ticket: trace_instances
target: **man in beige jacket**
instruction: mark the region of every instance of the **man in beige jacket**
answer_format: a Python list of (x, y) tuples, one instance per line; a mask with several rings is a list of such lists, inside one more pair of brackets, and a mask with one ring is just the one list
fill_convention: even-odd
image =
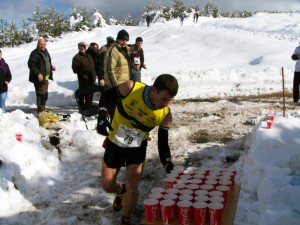
[(118, 33), (115, 44), (114, 45), (109, 51), (105, 60), (104, 65), (106, 67), (104, 70), (104, 77), (105, 83), (108, 88), (114, 87), (128, 80), (130, 80), (131, 76), (130, 63), (130, 49), (127, 45), (127, 44), (129, 40), (129, 36), (128, 32), (124, 30), (120, 30)]

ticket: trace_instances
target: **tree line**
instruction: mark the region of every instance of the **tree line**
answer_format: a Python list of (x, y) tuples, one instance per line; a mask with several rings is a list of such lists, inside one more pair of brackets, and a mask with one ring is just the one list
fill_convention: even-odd
[(24, 43), (28, 43), (36, 40), (40, 37), (43, 37), (51, 41), (53, 39), (61, 36), (64, 32), (73, 31), (86, 31), (94, 29), (96, 27), (102, 27), (107, 25), (116, 25), (118, 24), (130, 26), (136, 26), (145, 22), (147, 16), (150, 16), (151, 23), (162, 22), (177, 18), (181, 15), (187, 17), (193, 12), (197, 13), (199, 16), (222, 17), (236, 17), (245, 18), (253, 15), (253, 12), (244, 11), (224, 12), (220, 11), (216, 5), (210, 2), (209, 2), (202, 8), (197, 5), (190, 7), (185, 7), (183, 0), (173, 0), (169, 6), (164, 6), (161, 4), (153, 4), (152, 0), (148, 0), (147, 4), (144, 8), (144, 13), (139, 19), (135, 20), (129, 15), (124, 18), (119, 20), (113, 17), (105, 18), (99, 13), (98, 9), (94, 9), (90, 10), (86, 8), (74, 8), (69, 15), (62, 14), (54, 6), (47, 6), (43, 9), (36, 7), (31, 17), (27, 19), (22, 18), (18, 26), (15, 21), (8, 21), (0, 17), (0, 48), (5, 47), (13, 47)]

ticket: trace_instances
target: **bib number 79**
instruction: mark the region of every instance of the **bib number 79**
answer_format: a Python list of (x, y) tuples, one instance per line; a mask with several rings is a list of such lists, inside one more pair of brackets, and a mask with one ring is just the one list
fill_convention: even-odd
[(120, 124), (114, 136), (113, 141), (116, 144), (121, 147), (129, 148), (136, 147), (140, 147), (141, 143), (143, 140), (145, 134), (142, 132), (129, 128), (122, 124)]

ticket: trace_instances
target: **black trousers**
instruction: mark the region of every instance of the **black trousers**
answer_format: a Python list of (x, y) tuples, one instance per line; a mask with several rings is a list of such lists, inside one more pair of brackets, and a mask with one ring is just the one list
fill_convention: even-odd
[(294, 72), (293, 87), (293, 97), (294, 101), (298, 101), (299, 99), (299, 93), (300, 77), (300, 72)]
[(37, 109), (38, 113), (45, 111), (45, 108), (46, 102), (48, 98), (48, 81), (40, 81), (42, 82), (38, 82), (34, 83), (34, 85), (36, 93), (37, 105)]

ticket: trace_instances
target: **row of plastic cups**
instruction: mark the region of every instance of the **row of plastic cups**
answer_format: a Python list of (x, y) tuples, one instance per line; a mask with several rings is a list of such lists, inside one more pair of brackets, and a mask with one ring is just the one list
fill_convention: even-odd
[(160, 200), (167, 199), (175, 201), (175, 202), (183, 200), (186, 200), (194, 202), (199, 201), (208, 202), (206, 203), (213, 202), (218, 202), (223, 203), (226, 207), (227, 203), (228, 195), (229, 191), (228, 187), (224, 186), (222, 187), (224, 188), (220, 188), (220, 191), (211, 191), (209, 192), (205, 190), (199, 190), (194, 193), (192, 190), (186, 189), (182, 190), (174, 189), (167, 189), (165, 193), (153, 192), (149, 193), (149, 198)]
[[(207, 189), (211, 188), (214, 189), (218, 186), (227, 186), (230, 188), (232, 187), (233, 183), (229, 178), (227, 179), (220, 179), (222, 180), (211, 179), (206, 180), (194, 179), (189, 180), (183, 179), (169, 178), (171, 177), (164, 179), (165, 188), (168, 189), (168, 188), (187, 189), (197, 190), (200, 189)], [(212, 185), (210, 186), (204, 186), (206, 185)]]
[(212, 173), (206, 174), (206, 175), (201, 173), (187, 174), (181, 174), (173, 173), (167, 174), (166, 178), (164, 179), (171, 178), (181, 180), (194, 180), (192, 179), (205, 180), (211, 179), (220, 180), (229, 180), (233, 182), (234, 182), (235, 177), (236, 173), (234, 172), (226, 172), (222, 173)]
[(201, 174), (205, 175), (212, 174), (220, 174), (228, 172), (231, 172), (236, 173), (236, 169), (232, 168), (217, 168), (201, 167), (199, 168), (195, 167), (191, 167), (185, 168), (182, 166), (175, 166), (171, 172), (171, 174), (186, 175)]
[(177, 211), (179, 222), (182, 225), (189, 225), (193, 214), (194, 222), (196, 224), (205, 225), (206, 221), (207, 213), (209, 216), (210, 224), (219, 225), (221, 224), (222, 212), (224, 206), (222, 203), (216, 202), (209, 203), (203, 202), (193, 202), (185, 200), (180, 201), (176, 202), (168, 199), (159, 201), (156, 199), (144, 199), (145, 214), (145, 218), (148, 223), (153, 223), (157, 222), (161, 218), (164, 224), (172, 224), (174, 218)]

